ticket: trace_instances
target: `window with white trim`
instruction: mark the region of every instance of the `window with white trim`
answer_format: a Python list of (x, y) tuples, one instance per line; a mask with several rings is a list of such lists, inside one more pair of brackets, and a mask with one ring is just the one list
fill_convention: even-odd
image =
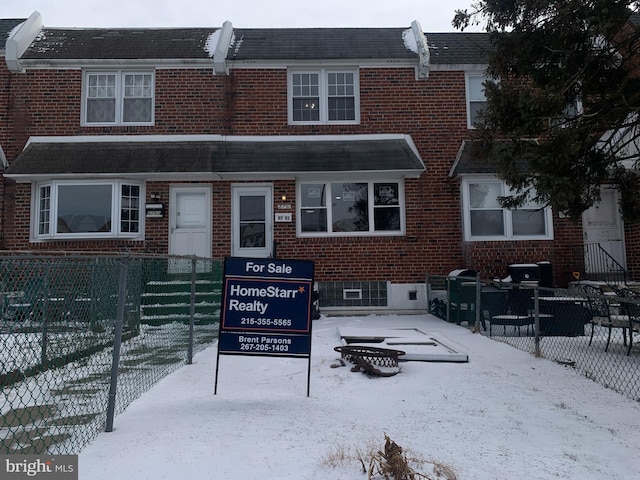
[(357, 70), (343, 70), (321, 69), (319, 70), (290, 70), (289, 75), (289, 122), (293, 124), (346, 123), (359, 123), (359, 87)]
[(336, 181), (334, 182), (303, 182), (298, 185), (298, 232), (301, 236), (342, 235), (348, 236), (357, 235), (397, 235), (404, 232), (404, 215), (403, 186), (401, 182), (380, 182), (376, 181), (346, 182)]
[(113, 72), (85, 72), (84, 78), (83, 109), (83, 125), (149, 125), (154, 123), (154, 72), (141, 72), (115, 71)]
[(488, 78), (483, 74), (466, 74), (466, 81), (467, 112), (468, 128), (474, 128), (481, 110), (485, 107), (487, 102), (484, 91), (484, 83)]
[(35, 235), (36, 239), (61, 238), (95, 238), (110, 237), (137, 238), (142, 236), (142, 228), (141, 201), (143, 197), (142, 184), (134, 182), (110, 181), (79, 182), (73, 181), (53, 181), (39, 184), (35, 190)]
[(462, 181), (465, 234), (465, 239), (481, 241), (488, 240), (518, 240), (541, 239), (553, 239), (552, 217), (551, 210), (535, 202), (531, 201), (516, 209), (503, 208), (500, 203), (500, 197), (510, 196), (511, 192), (507, 184), (497, 178), (469, 178)]

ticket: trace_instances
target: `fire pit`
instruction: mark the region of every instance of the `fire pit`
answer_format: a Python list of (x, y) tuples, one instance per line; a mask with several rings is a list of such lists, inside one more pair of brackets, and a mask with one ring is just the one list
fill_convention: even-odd
[(341, 353), (341, 358), (357, 365), (367, 370), (367, 366), (375, 370), (379, 370), (374, 367), (398, 367), (398, 357), (404, 355), (404, 351), (399, 350), (375, 347), (350, 345), (334, 347), (334, 350)]

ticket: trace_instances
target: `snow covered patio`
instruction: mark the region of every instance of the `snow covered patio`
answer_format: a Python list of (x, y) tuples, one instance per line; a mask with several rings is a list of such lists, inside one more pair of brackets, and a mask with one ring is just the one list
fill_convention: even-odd
[[(186, 366), (163, 380), (116, 417), (114, 433), (103, 433), (79, 454), (81, 480), (208, 478), (302, 480), (307, 479), (358, 480), (366, 478), (357, 457), (383, 447), (385, 433), (421, 463), (425, 472), (433, 461), (449, 466), (459, 479), (542, 479), (555, 478), (589, 480), (638, 478), (637, 446), (640, 442), (640, 405), (558, 363), (543, 359), (428, 315), (381, 315), (352, 317), (324, 317), (313, 322), (310, 397), (306, 396), (307, 359), (221, 356), (218, 395), (213, 395), (213, 373), (216, 367), (216, 347), (211, 347), (196, 355), (193, 365)], [(378, 378), (331, 366), (340, 355), (333, 349), (342, 343), (338, 331), (347, 328), (387, 329), (392, 328), (420, 329), (443, 340), (446, 344), (469, 355), (469, 363), (402, 362), (400, 375)]]

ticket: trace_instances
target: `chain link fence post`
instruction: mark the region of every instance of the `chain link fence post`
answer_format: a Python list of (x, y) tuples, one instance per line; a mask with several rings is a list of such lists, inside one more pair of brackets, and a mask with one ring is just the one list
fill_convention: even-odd
[(534, 288), (534, 354), (538, 359), (541, 355), (540, 346), (540, 321), (539, 298), (539, 289), (536, 285)]
[(187, 364), (192, 364), (193, 358), (194, 327), (195, 315), (196, 280), (196, 271), (197, 261), (195, 256), (191, 260), (191, 271), (190, 294), (190, 303), (189, 326), (188, 345), (187, 360)]
[(481, 297), (481, 283), (480, 274), (478, 273), (476, 274), (475, 295), (475, 330), (479, 333), (481, 330), (481, 316), (482, 312)]
[(124, 319), (124, 314), (126, 299), (129, 258), (120, 263), (119, 275), (118, 294), (117, 312), (115, 324), (115, 333), (111, 372), (110, 390), (109, 391), (107, 413), (106, 432), (112, 432), (115, 413), (118, 372), (122, 339), (122, 334)]
[[(41, 314), (42, 322), (42, 332), (41, 355), (41, 363), (43, 371), (48, 368), (48, 354), (47, 350), (48, 338), (48, 314), (50, 298), (49, 291), (50, 291), (49, 284), (50, 281), (49, 276), (49, 266), (47, 265), (44, 276), (42, 291), (36, 293), (35, 298), (42, 298), (42, 310)], [(32, 318), (36, 315), (37, 309), (37, 305), (36, 308), (31, 312)]]

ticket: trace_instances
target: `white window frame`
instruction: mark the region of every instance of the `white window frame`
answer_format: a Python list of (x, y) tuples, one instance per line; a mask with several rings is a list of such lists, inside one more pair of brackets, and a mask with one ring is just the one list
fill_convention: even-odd
[(501, 185), (501, 196), (508, 196), (511, 192), (509, 186), (502, 180), (493, 176), (471, 176), (463, 179), (461, 183), (462, 193), (463, 216), (464, 228), (464, 237), (466, 241), (516, 241), (539, 240), (554, 240), (552, 209), (548, 207), (544, 208), (543, 216), (545, 223), (545, 229), (546, 233), (542, 235), (513, 235), (512, 209), (501, 207), (504, 223), (504, 235), (482, 236), (475, 236), (471, 235), (471, 214), (469, 185), (480, 183), (496, 183)]
[(466, 103), (467, 119), (467, 125), (468, 129), (474, 129), (476, 128), (474, 124), (475, 118), (472, 118), (471, 109), (471, 103), (486, 103), (486, 98), (484, 95), (484, 89), (482, 89), (482, 93), (477, 92), (477, 85), (473, 84), (479, 80), (482, 85), (489, 78), (483, 73), (479, 72), (477, 73), (466, 73), (465, 76)]
[[(320, 68), (318, 69), (290, 69), (288, 72), (288, 124), (293, 125), (341, 124), (360, 124), (360, 103), (359, 70), (356, 68)], [(293, 74), (318, 74), (319, 120), (309, 121), (295, 121), (293, 117)], [(353, 75), (354, 101), (354, 120), (328, 120), (329, 113), (328, 102), (329, 98), (328, 87), (328, 75), (337, 73), (348, 73)]]
[[(152, 70), (88, 70), (83, 72), (82, 102), (81, 113), (81, 126), (112, 126), (116, 125), (139, 126), (145, 126), (154, 125), (155, 119), (155, 72)], [(89, 77), (93, 75), (111, 75), (115, 76), (115, 113), (113, 122), (87, 122), (88, 106)], [(131, 75), (151, 75), (151, 117), (149, 121), (141, 122), (129, 122), (124, 120), (125, 81), (125, 77)]]
[[(405, 235), (406, 230), (405, 207), (405, 196), (404, 183), (402, 179), (377, 179), (373, 180), (359, 179), (338, 179), (326, 180), (308, 180), (296, 182), (296, 212), (297, 218), (296, 227), (297, 237), (319, 237), (390, 236), (400, 236)], [(366, 183), (368, 196), (368, 211), (369, 231), (337, 232), (332, 231), (333, 222), (331, 183)], [(301, 219), (304, 212), (302, 202), (302, 197), (301, 186), (307, 184), (321, 184), (325, 185), (324, 191), (327, 214), (327, 232), (303, 232)], [(374, 203), (375, 196), (374, 185), (381, 183), (394, 183), (398, 185), (398, 194), (400, 221), (400, 230), (392, 230), (376, 231), (375, 228), (374, 214), (375, 208), (386, 208), (382, 206), (375, 206)]]
[[(144, 203), (145, 195), (145, 187), (144, 182), (117, 180), (74, 181), (66, 180), (54, 180), (32, 184), (32, 240), (43, 240), (116, 238), (135, 239), (143, 239), (144, 233), (145, 207)], [(60, 186), (91, 186), (94, 185), (107, 185), (111, 187), (111, 232), (95, 232), (61, 233), (57, 232), (58, 190)], [(123, 206), (122, 197), (122, 185), (139, 186), (139, 215), (137, 232), (121, 232), (121, 210)], [(44, 222), (40, 212), (43, 206), (48, 210), (48, 221)], [(44, 203), (40, 193), (44, 188), (48, 189), (49, 198)], [(40, 233), (40, 225), (45, 227), (45, 233)]]

